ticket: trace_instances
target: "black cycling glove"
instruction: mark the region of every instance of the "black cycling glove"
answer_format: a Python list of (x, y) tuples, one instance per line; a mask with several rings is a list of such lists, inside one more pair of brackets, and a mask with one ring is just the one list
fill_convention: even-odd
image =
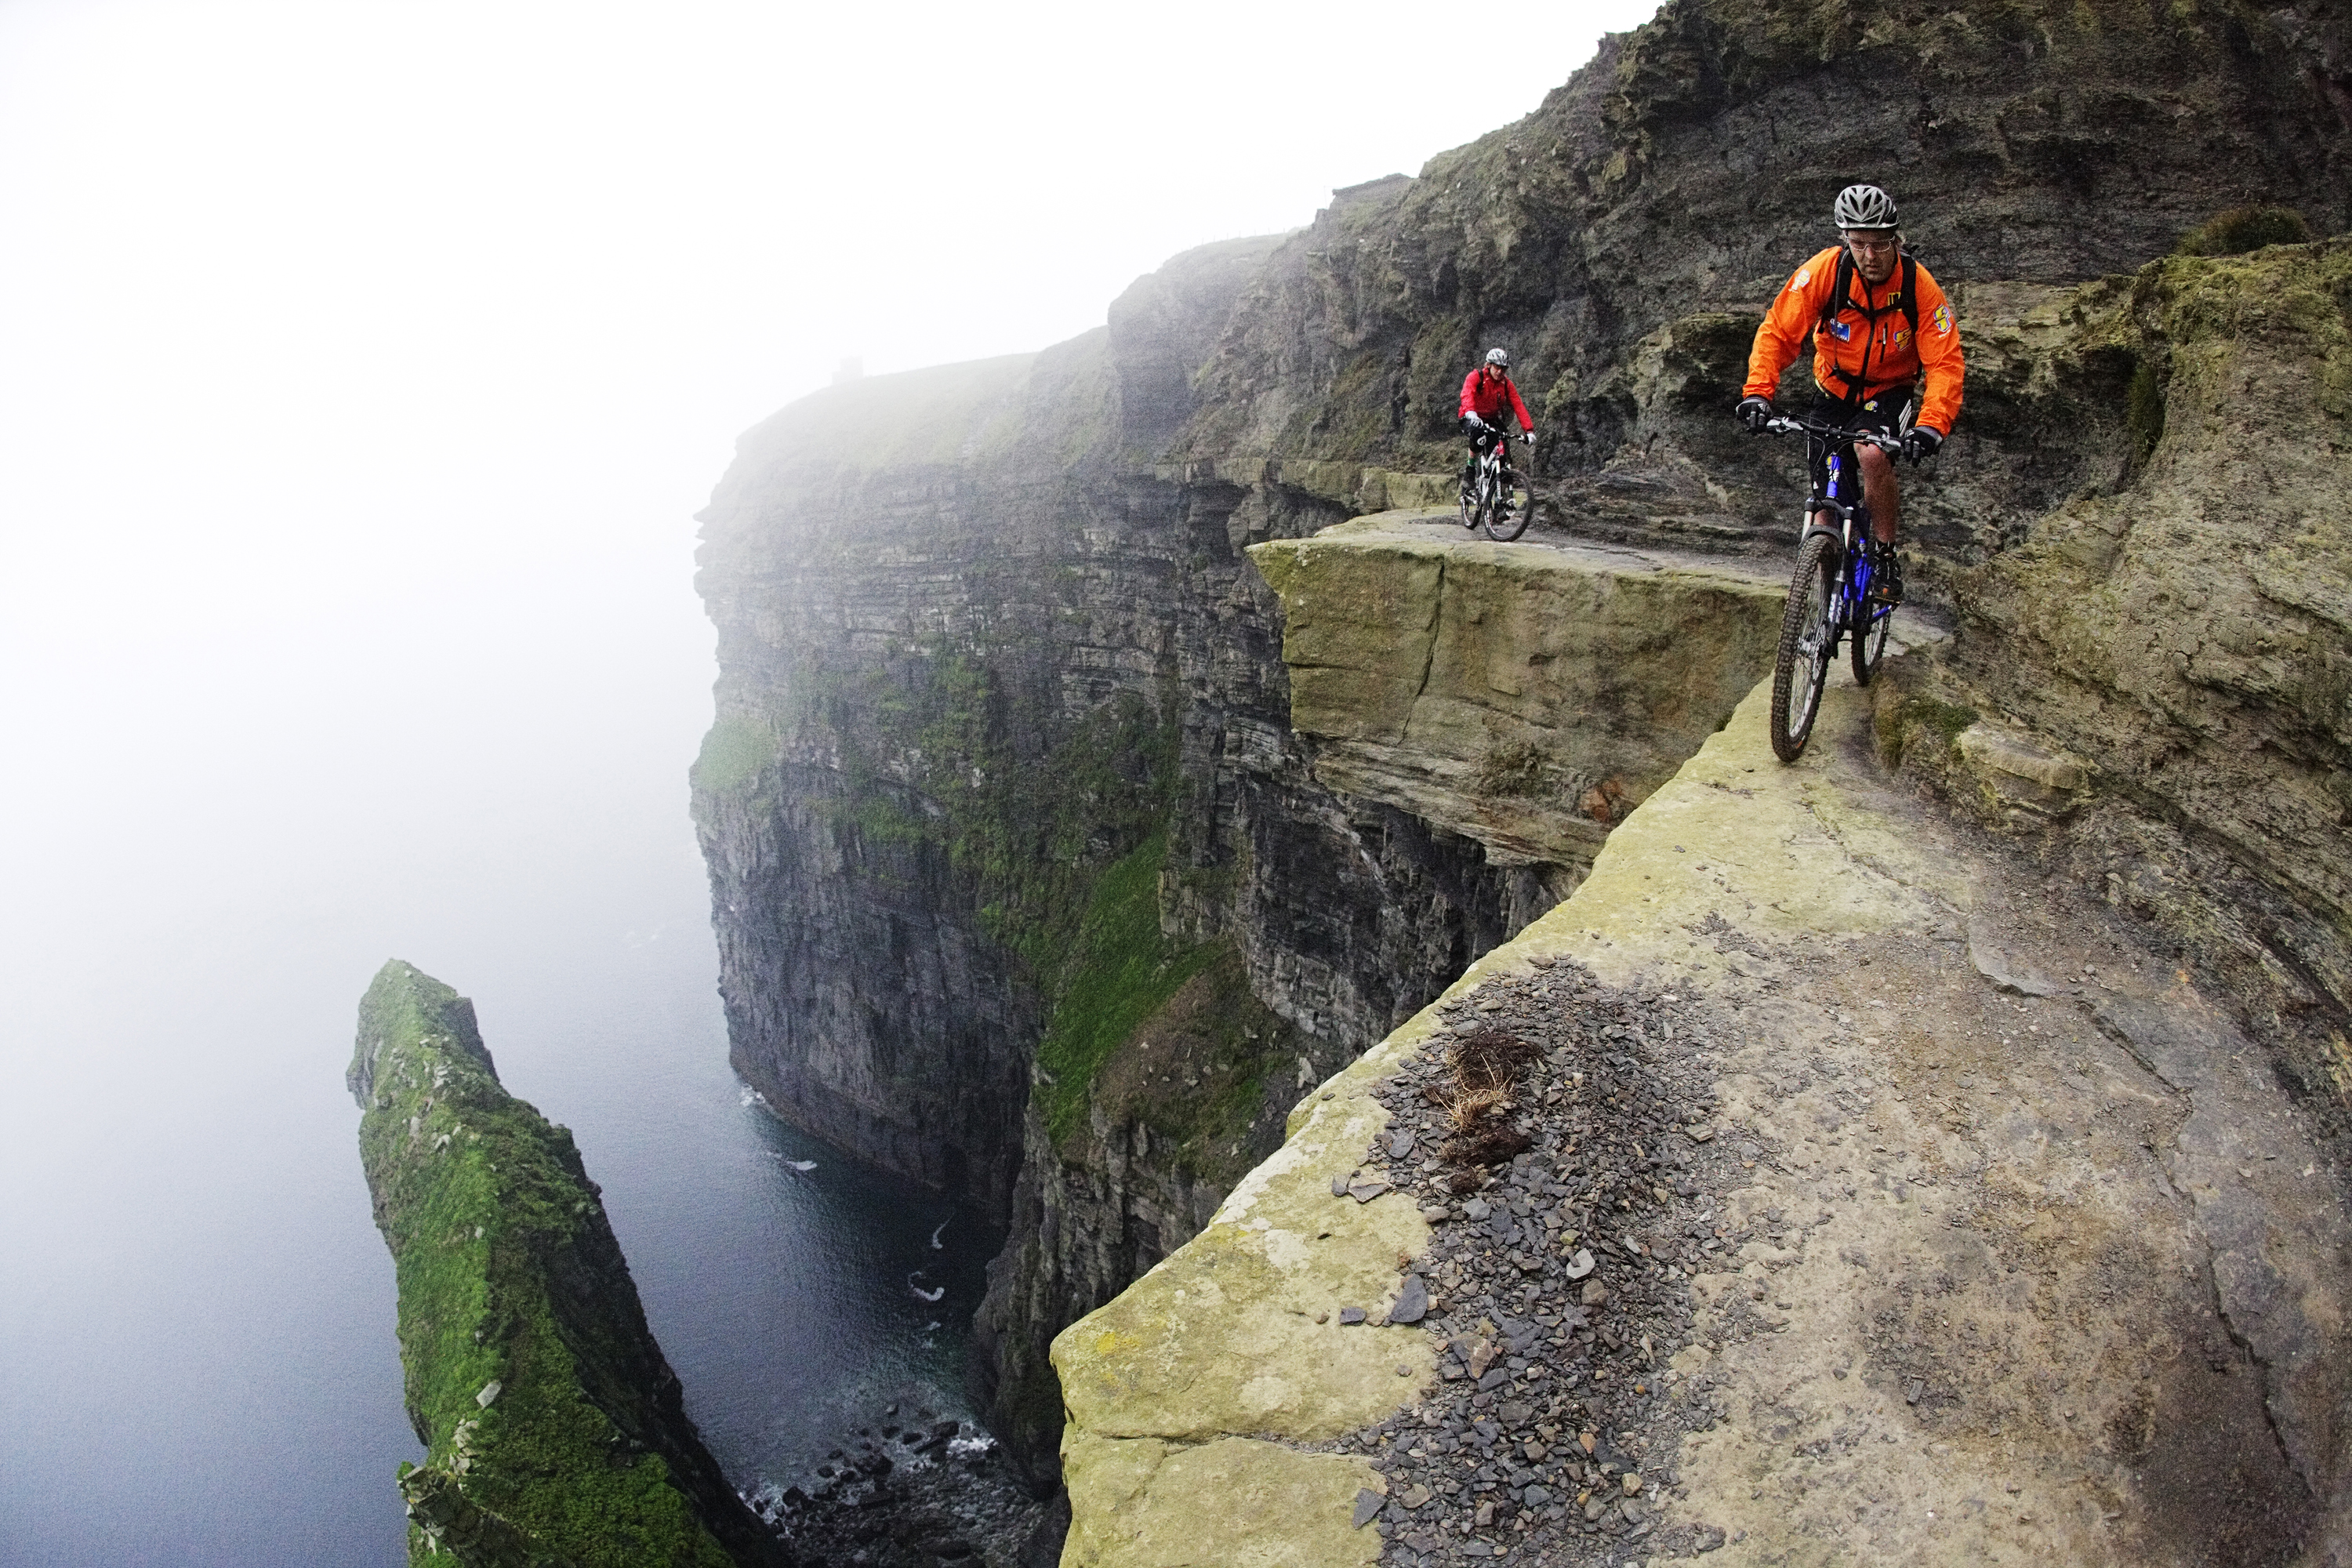
[(1935, 456), (1943, 443), (1944, 436), (1934, 428), (1926, 426), (1915, 426), (1904, 437), (1904, 452), (1916, 463)]
[(1735, 410), (1736, 418), (1752, 434), (1760, 434), (1775, 411), (1771, 399), (1759, 395), (1751, 395), (1743, 398)]

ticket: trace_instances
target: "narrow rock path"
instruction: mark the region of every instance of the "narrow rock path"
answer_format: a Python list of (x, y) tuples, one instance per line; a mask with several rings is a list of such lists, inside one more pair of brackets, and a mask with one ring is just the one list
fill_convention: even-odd
[[(1072, 1564), (1226, 1561), (1433, 1564), (1496, 1558), (1532, 1563), (2242, 1564), (2347, 1562), (2340, 1481), (2347, 1435), (2347, 1218), (2339, 1156), (2251, 1039), (2137, 921), (1888, 783), (1866, 753), (1867, 695), (1838, 684), (1800, 765), (1771, 759), (1762, 691), (1614, 833), (1575, 896), (1476, 964), (1445, 997), (1301, 1105), (1286, 1148), (1247, 1180), (1205, 1234), (1056, 1345), (1071, 1408)], [(1460, 1057), (1524, 1041), (1493, 1115), (1465, 1114)]]
[(2304, 1115), (2247, 1041), (2128, 920), (2056, 884), (1916, 800), (1880, 788), (1866, 758), (1824, 747), (1773, 813), (1735, 735), (1630, 824), (1615, 873), (1524, 937), (1525, 959), (1444, 1005), (1453, 1050), (1486, 1030), (1519, 1035), (1544, 1053), (1518, 1089), (1529, 1149), (1484, 1175), (1443, 1157), (1447, 1046), (1423, 1051), (1379, 1091), (1394, 1120), (1370, 1152), (1376, 1162), (1412, 1131), (1417, 1160), (1366, 1167), (1423, 1201), (1443, 1383), (1431, 1397), (1347, 1446), (1379, 1457), (1387, 1561), (1666, 1562), (1728, 1548), (1731, 1561), (2259, 1563), (2329, 1559), (2324, 1509), (2342, 1405), (2343, 1210), (2338, 1179)]

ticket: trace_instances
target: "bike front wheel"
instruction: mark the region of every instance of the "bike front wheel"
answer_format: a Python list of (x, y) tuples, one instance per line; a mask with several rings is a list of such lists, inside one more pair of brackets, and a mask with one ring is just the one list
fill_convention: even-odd
[(1465, 508), (1464, 521), (1466, 528), (1475, 532), (1488, 525), (1494, 513), (1496, 488), (1496, 478), (1491, 468), (1483, 465), (1474, 482), (1471, 496)]
[(1814, 722), (1837, 639), (1836, 542), (1827, 534), (1815, 533), (1804, 542), (1787, 596), (1775, 665), (1770, 716), (1772, 747), (1783, 763), (1793, 763), (1802, 752)]
[(1486, 508), (1484, 524), (1489, 537), (1498, 542), (1515, 541), (1526, 530), (1532, 512), (1533, 497), (1531, 491), (1526, 491), (1524, 502), (1519, 500), (1519, 487), (1513, 482), (1517, 476), (1509, 474), (1496, 474), (1491, 480), (1492, 495)]
[(1851, 666), (1857, 685), (1867, 687), (1884, 658), (1893, 611), (1864, 598), (1860, 612), (1865, 618), (1863, 626), (1855, 630), (1851, 640)]

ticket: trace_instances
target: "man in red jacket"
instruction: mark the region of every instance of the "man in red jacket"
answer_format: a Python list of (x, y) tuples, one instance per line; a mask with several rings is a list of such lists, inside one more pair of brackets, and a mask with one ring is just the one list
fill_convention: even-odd
[(1488, 351), (1483, 366), (1469, 374), (1461, 390), (1459, 426), (1472, 442), (1462, 481), (1463, 505), (1471, 505), (1477, 460), (1497, 441), (1505, 441), (1504, 462), (1508, 467), (1507, 429), (1502, 416), (1507, 406), (1516, 416), (1528, 442), (1533, 443), (1532, 420), (1508, 373), (1508, 354), (1499, 347)]
[[(1851, 428), (1898, 435), (1915, 462), (1935, 453), (1949, 432), (1961, 405), (1964, 359), (1952, 308), (1931, 273), (1902, 252), (1896, 205), (1880, 187), (1858, 184), (1841, 192), (1832, 209), (1843, 242), (1808, 259), (1779, 294), (1756, 336), (1738, 416), (1753, 432), (1771, 418), (1778, 381), (1811, 335), (1814, 345), (1813, 376), (1824, 397), (1816, 417)], [(1859, 472), (1874, 536), (1874, 592), (1894, 605), (1902, 602), (1901, 573), (1894, 551), (1901, 502), (1893, 461), (1874, 446), (1842, 448), (1842, 473)], [(1815, 484), (1825, 483), (1828, 449), (1813, 454)], [(1823, 526), (1836, 527), (1832, 513), (1815, 514)], [(1925, 391), (1913, 395), (1924, 374)]]

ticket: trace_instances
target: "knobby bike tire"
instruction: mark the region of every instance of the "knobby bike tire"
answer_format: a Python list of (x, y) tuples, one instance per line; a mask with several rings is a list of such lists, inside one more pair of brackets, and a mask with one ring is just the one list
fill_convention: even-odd
[(1515, 540), (1524, 532), (1531, 517), (1534, 498), (1531, 489), (1528, 490), (1525, 505), (1514, 505), (1513, 499), (1517, 487), (1507, 484), (1503, 474), (1496, 473), (1493, 484), (1494, 497), (1488, 507), (1485, 521), (1486, 530), (1490, 538), (1501, 542)]
[(1835, 572), (1836, 541), (1818, 532), (1804, 540), (1787, 597), (1776, 658), (1770, 713), (1771, 742), (1776, 755), (1783, 763), (1793, 763), (1802, 752), (1818, 713), (1821, 696), (1834, 653), (1836, 593)]
[(1893, 612), (1865, 598), (1862, 605), (1864, 623), (1853, 630), (1851, 640), (1851, 668), (1858, 686), (1867, 687), (1884, 658)]
[(1496, 487), (1492, 471), (1483, 464), (1474, 485), (1473, 500), (1465, 520), (1466, 525), (1473, 533), (1488, 526), (1491, 518)]
[(1460, 509), (1460, 521), (1466, 529), (1475, 531), (1480, 525), (1477, 498), (1484, 487), (1483, 479), (1474, 468), (1470, 481), (1461, 497)]

